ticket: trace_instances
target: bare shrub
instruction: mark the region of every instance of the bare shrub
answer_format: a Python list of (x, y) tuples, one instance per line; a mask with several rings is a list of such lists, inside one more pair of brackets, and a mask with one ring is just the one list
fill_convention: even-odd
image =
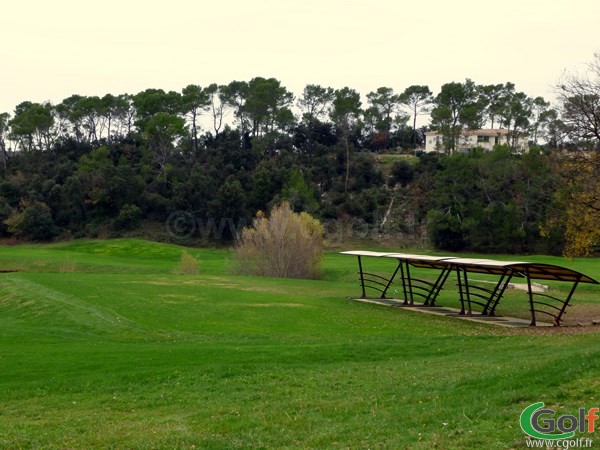
[(193, 275), (198, 273), (199, 269), (199, 265), (198, 261), (195, 257), (184, 251), (181, 255), (180, 262), (179, 266), (176, 273), (187, 275)]
[(244, 228), (235, 248), (236, 261), (238, 273), (262, 276), (293, 278), (317, 278), (323, 254), (323, 239), (324, 229), (320, 222), (307, 213), (293, 213), (288, 202), (284, 202), (271, 210), (269, 217), (265, 217), (262, 211), (258, 213), (251, 227)]
[(59, 272), (64, 273), (69, 273), (76, 272), (77, 270), (77, 265), (72, 259), (68, 258), (66, 260), (62, 261), (59, 267)]

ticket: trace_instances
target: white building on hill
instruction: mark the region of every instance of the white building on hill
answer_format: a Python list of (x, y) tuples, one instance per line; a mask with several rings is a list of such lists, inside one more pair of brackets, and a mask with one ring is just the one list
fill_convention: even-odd
[[(462, 130), (455, 149), (460, 152), (467, 152), (471, 149), (478, 147), (485, 149), (483, 150), (491, 151), (495, 145), (504, 144), (514, 147), (515, 151), (519, 153), (523, 153), (528, 151), (528, 135), (525, 133), (519, 133), (515, 136), (506, 129), (481, 129), (477, 130)], [(442, 133), (435, 131), (425, 132), (425, 152), (443, 152), (444, 150)]]

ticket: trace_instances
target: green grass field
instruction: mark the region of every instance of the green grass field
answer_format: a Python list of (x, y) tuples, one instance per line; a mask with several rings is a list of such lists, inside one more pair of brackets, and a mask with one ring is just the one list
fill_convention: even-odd
[[(322, 281), (257, 278), (231, 275), (232, 257), (227, 250), (191, 249), (131, 239), (127, 240), (74, 242), (50, 245), (3, 247), (0, 251), (0, 269), (19, 271), (0, 274), (0, 448), (457, 448), (524, 448), (524, 434), (517, 424), (521, 410), (538, 400), (562, 414), (600, 405), (600, 329), (508, 329), (351, 301), (359, 292), (355, 258), (331, 253), (325, 257)], [(594, 315), (600, 302), (599, 286), (582, 285), (575, 295), (573, 311)], [(527, 260), (566, 265), (600, 280), (599, 259), (566, 261), (559, 258), (527, 256)], [(497, 312), (527, 316), (526, 296), (511, 291)], [(199, 275), (178, 275), (177, 269), (183, 250), (199, 260)], [(385, 273), (393, 262), (374, 260), (372, 269)], [(442, 305), (456, 303), (450, 288), (441, 299)], [(550, 282), (553, 291), (567, 289)]]

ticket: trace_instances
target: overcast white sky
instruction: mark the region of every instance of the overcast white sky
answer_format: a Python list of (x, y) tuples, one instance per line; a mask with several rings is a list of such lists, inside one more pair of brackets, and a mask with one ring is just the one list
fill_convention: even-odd
[(477, 0), (422, 0), (410, 2), (399, 0), (234, 0), (207, 1), (170, 0), (158, 6), (146, 0), (104, 0), (100, 3), (78, 0), (20, 0), (3, 3), (0, 25), (0, 87), (0, 111), (12, 112), (17, 104), (25, 100), (56, 103), (73, 94), (94, 95), (136, 93), (149, 87), (179, 91), (188, 84), (228, 83), (233, 80), (248, 80), (256, 76), (275, 77), (298, 96), (306, 84), (315, 83), (336, 88), (350, 86), (365, 94), (382, 86), (389, 86), (400, 92), (411, 84), (427, 84), (436, 94), (443, 83), (470, 78), (479, 84), (514, 82), (517, 89), (533, 97), (540, 95), (551, 100), (553, 86), (564, 71), (581, 70), (600, 49), (600, 0), (507, 0), (492, 2)]

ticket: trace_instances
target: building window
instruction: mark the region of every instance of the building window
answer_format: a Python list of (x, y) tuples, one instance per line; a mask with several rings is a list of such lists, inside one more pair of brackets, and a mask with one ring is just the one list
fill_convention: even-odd
[(499, 143), (499, 138), (497, 135), (495, 138), (495, 145), (498, 145)]
[(489, 143), (490, 137), (488, 136), (477, 136), (477, 142), (480, 143)]

